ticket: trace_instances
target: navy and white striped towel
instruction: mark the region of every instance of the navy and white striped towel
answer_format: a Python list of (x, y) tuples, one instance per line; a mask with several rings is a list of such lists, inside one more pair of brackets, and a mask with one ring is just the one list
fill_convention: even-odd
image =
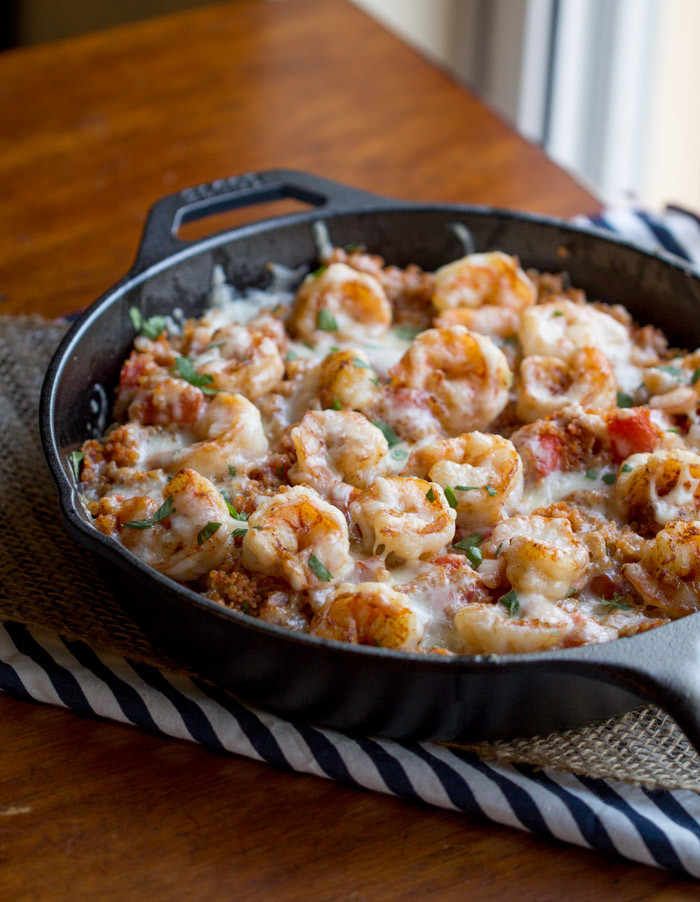
[[(211, 748), (267, 762), (272, 765), (487, 818), (498, 823), (605, 852), (615, 852), (637, 862), (664, 867), (700, 878), (700, 796), (690, 791), (650, 791), (630, 785), (525, 766), (486, 764), (474, 753), (431, 743), (403, 742), (371, 738), (351, 738), (334, 731), (288, 720), (242, 705), (227, 694), (195, 678), (163, 672), (151, 666), (90, 649), (86, 644), (63, 640), (55, 634), (12, 623), (0, 624), (0, 689), (18, 696), (142, 727), (176, 738), (198, 742)], [(692, 215), (673, 210), (659, 220), (643, 213), (612, 211), (592, 220), (578, 217), (578, 224), (591, 223), (620, 232), (651, 249), (660, 246), (700, 266), (700, 224)]]

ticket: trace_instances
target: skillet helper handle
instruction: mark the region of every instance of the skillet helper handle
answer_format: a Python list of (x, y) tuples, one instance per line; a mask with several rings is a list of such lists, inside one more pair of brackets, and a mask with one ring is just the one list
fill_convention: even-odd
[(132, 274), (137, 274), (177, 252), (185, 249), (193, 243), (178, 237), (177, 232), (182, 224), (229, 210), (286, 198), (294, 199), (318, 208), (323, 214), (360, 211), (365, 208), (377, 209), (382, 206), (396, 206), (397, 201), (353, 188), (300, 171), (280, 169), (256, 172), (220, 179), (182, 190), (167, 196), (155, 203), (148, 214)]
[(621, 639), (608, 643), (578, 648), (577, 663), (592, 676), (621, 685), (664, 710), (675, 720), (700, 755), (700, 612), (685, 617), (671, 624), (654, 629), (635, 637), (634, 643)]

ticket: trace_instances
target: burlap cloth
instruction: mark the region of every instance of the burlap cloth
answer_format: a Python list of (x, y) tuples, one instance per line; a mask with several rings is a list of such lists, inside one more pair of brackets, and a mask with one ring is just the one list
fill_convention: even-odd
[[(62, 525), (54, 489), (45, 464), (38, 435), (38, 402), (42, 378), (52, 353), (67, 327), (65, 323), (47, 322), (39, 318), (0, 318), (0, 619), (53, 630), (69, 638), (83, 640), (94, 648), (114, 652), (170, 670), (184, 670), (164, 652), (152, 644), (122, 610), (102, 578), (92, 557), (69, 538)], [(650, 706), (618, 718), (577, 730), (509, 742), (480, 743), (469, 747), (487, 759), (555, 768), (599, 778), (622, 780), (658, 789), (687, 789), (700, 792), (700, 759), (671, 718)]]

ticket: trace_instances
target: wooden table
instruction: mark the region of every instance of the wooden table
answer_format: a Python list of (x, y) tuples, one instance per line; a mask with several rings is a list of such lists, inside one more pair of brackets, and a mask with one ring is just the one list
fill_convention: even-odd
[[(229, 174), (272, 167), (301, 168), (363, 188), (408, 199), (487, 203), (563, 215), (595, 209), (597, 201), (455, 82), (343, 0), (242, 0), (51, 45), (14, 51), (0, 57), (0, 312), (62, 314), (89, 303), (129, 268), (148, 206), (164, 193)], [(668, 873), (551, 842), (444, 811), (428, 809), (310, 777), (284, 774), (257, 763), (217, 755), (183, 742), (163, 740), (124, 726), (82, 719), (69, 712), (0, 697), (0, 899), (368, 899), (477, 897), (481, 899), (697, 899), (697, 886)]]

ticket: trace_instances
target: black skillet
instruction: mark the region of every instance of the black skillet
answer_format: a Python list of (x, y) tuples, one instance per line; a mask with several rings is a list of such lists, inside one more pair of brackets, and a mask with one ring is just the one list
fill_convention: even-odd
[[(165, 197), (150, 212), (135, 264), (129, 274), (85, 311), (63, 340), (48, 369), (41, 400), (41, 437), (68, 532), (102, 560), (120, 602), (155, 642), (211, 680), (250, 701), (280, 713), (349, 731), (438, 740), (502, 738), (574, 727), (628, 711), (650, 700), (670, 713), (700, 751), (700, 614), (695, 614), (643, 634), (598, 645), (520, 655), (448, 657), (402, 653), (372, 647), (352, 646), (292, 632), (225, 609), (155, 572), (92, 527), (81, 506), (66, 455), (105, 426), (121, 363), (135, 337), (128, 310), (137, 305), (147, 317), (179, 306), (187, 316), (200, 313), (205, 305), (214, 263), (222, 265), (230, 282), (240, 287), (265, 284), (268, 260), (289, 266), (317, 265), (312, 223), (323, 220), (335, 245), (360, 243), (400, 267), (414, 261), (429, 271), (463, 254), (463, 247), (450, 224), (466, 224), (478, 250), (499, 249), (519, 255), (523, 264), (547, 271), (568, 270), (573, 284), (605, 302), (625, 304), (639, 321), (659, 325), (676, 345), (693, 348), (700, 345), (700, 278), (670, 255), (645, 253), (622, 241), (547, 218), (482, 207), (407, 203), (377, 196), (295, 171), (269, 171), (220, 180)], [(224, 210), (289, 197), (310, 205), (309, 211), (251, 224), (189, 244), (175, 236), (181, 224)]]

